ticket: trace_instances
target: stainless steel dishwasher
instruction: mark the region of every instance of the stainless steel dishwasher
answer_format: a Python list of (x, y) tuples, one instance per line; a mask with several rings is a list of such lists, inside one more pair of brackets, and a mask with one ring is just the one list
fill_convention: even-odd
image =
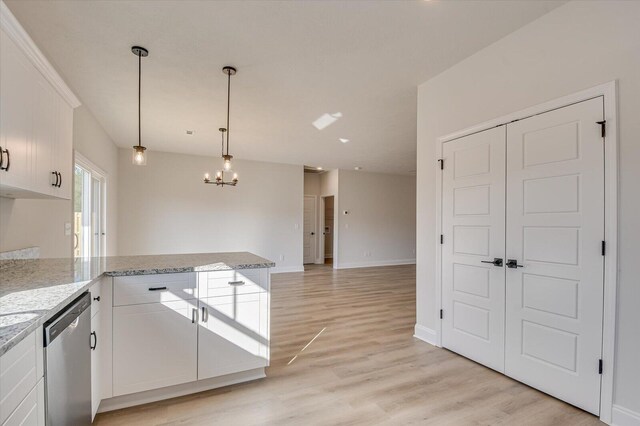
[(91, 324), (90, 312), (91, 299), (88, 291), (72, 302), (58, 315), (44, 325), (45, 367), (45, 396), (46, 422), (47, 426), (91, 425)]

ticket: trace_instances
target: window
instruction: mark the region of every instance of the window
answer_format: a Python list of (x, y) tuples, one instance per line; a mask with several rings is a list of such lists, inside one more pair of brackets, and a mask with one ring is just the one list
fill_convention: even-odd
[(106, 251), (105, 230), (105, 204), (106, 196), (105, 173), (76, 152), (75, 156), (74, 179), (74, 258), (103, 257)]

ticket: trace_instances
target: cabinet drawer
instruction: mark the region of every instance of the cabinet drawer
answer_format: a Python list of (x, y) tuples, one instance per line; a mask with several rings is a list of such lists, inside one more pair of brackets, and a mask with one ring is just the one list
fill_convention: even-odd
[(2, 424), (32, 390), (36, 386), (37, 380), (36, 357), (36, 349), (35, 332), (34, 332), (0, 357), (0, 424)]
[(239, 270), (202, 272), (198, 274), (198, 281), (199, 297), (203, 298), (223, 296), (230, 296), (236, 294), (248, 294), (264, 292), (268, 290), (268, 286), (267, 269), (246, 269), (248, 270), (237, 271)]
[(197, 297), (197, 290), (195, 273), (177, 273), (173, 274), (167, 274), (149, 275), (114, 277), (114, 306), (131, 305), (149, 303), (188, 300), (193, 299)]
[(91, 297), (91, 319), (99, 312), (101, 303), (101, 282), (99, 281), (91, 286), (89, 290)]

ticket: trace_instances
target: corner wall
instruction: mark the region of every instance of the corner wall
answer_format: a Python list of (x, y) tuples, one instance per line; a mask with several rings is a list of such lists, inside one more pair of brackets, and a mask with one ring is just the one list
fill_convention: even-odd
[(637, 139), (640, 134), (640, 61), (640, 3), (621, 1), (574, 1), (560, 7), (470, 57), (420, 86), (418, 94), (418, 168), (417, 233), (418, 237), (417, 294), (417, 329), (432, 330), (436, 328), (439, 303), (435, 298), (435, 254), (436, 242), (435, 206), (436, 138), (488, 120), (616, 79), (619, 83), (619, 256), (617, 337), (613, 424), (640, 424), (640, 368), (637, 362), (640, 346), (636, 325), (640, 323), (640, 288), (637, 278), (640, 274), (640, 264), (636, 261), (640, 255), (640, 227), (637, 219), (640, 215), (640, 202), (636, 182), (640, 181), (640, 144)]

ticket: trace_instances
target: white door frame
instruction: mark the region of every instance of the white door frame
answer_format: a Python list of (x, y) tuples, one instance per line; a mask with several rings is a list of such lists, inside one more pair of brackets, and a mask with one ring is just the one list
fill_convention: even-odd
[(325, 264), (325, 237), (324, 233), (325, 219), (325, 202), (327, 197), (333, 197), (334, 201), (334, 222), (332, 231), (333, 235), (332, 266), (333, 269), (338, 269), (338, 258), (337, 251), (338, 253), (337, 224), (336, 216), (337, 200), (337, 196), (333, 195), (324, 195), (320, 197), (321, 203), (320, 210), (320, 227), (322, 228), (323, 236), (320, 240), (319, 248), (322, 261), (319, 263)]
[[(100, 196), (100, 226), (102, 235), (100, 237), (100, 250), (101, 256), (106, 256), (107, 244), (107, 228), (108, 224), (107, 219), (107, 202), (108, 180), (108, 174), (102, 169), (79, 152), (74, 149), (73, 158), (74, 171), (76, 163), (91, 173), (91, 175), (96, 177), (102, 182), (102, 190)], [(75, 194), (75, 189), (72, 185), (72, 201)], [(71, 243), (73, 248), (73, 238)], [(73, 202), (72, 204), (72, 213), (73, 211)]]
[[(314, 239), (313, 248), (313, 256), (312, 263), (317, 263), (317, 255), (319, 243), (318, 232), (318, 195), (310, 195), (304, 194), (302, 198), (312, 198), (314, 201), (313, 224)], [(303, 264), (304, 262), (304, 239), (303, 241)], [(304, 216), (303, 218), (303, 234), (304, 232)]]
[[(540, 114), (593, 98), (602, 96), (604, 103), (604, 116), (606, 121), (605, 156), (605, 227), (606, 255), (604, 259), (604, 290), (602, 356), (604, 366), (601, 383), (600, 410), (600, 419), (607, 424), (611, 422), (613, 399), (617, 297), (617, 251), (618, 247), (617, 236), (618, 201), (618, 134), (617, 111), (617, 79), (576, 93), (565, 96), (491, 120), (475, 126), (440, 137), (436, 141), (437, 158), (441, 158), (445, 142), (485, 130), (517, 120)], [(436, 238), (435, 298), (437, 302), (436, 311), (442, 308), (442, 282), (441, 278), (442, 258), (442, 247), (438, 238)], [(438, 164), (434, 164), (436, 175), (436, 236), (442, 235), (442, 173)], [(442, 323), (438, 320), (436, 330), (436, 345), (442, 347)]]

